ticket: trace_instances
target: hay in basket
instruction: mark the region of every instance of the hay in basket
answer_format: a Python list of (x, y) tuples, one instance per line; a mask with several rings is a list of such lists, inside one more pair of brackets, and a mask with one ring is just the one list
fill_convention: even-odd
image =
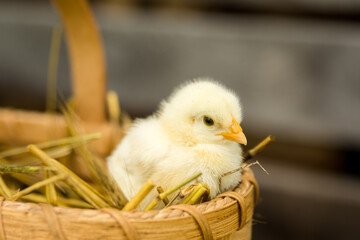
[[(0, 109), (0, 143), (10, 146), (30, 146), (6, 150), (0, 153), (0, 196), (0, 234), (0, 239), (160, 239), (230, 239), (231, 234), (238, 229), (240, 239), (251, 239), (252, 219), (254, 208), (259, 195), (259, 189), (251, 169), (244, 166), (233, 171), (243, 171), (237, 188), (219, 195), (210, 201), (206, 201), (206, 187), (199, 185), (192, 188), (179, 203), (189, 204), (173, 205), (177, 202), (166, 198), (168, 192), (177, 190), (188, 182), (180, 183), (171, 190), (158, 188), (160, 197), (154, 200), (163, 202), (169, 206), (161, 210), (141, 211), (132, 210), (143, 197), (154, 185), (150, 182), (145, 185), (141, 193), (128, 202), (121, 191), (108, 175), (102, 159), (107, 156), (122, 137), (127, 124), (118, 125), (119, 116), (116, 105), (116, 97), (111, 93), (107, 99), (115, 104), (110, 104), (109, 111), (112, 121), (106, 120), (105, 99), (105, 68), (103, 51), (101, 41), (88, 5), (85, 0), (52, 0), (60, 15), (64, 25), (71, 65), (74, 96), (73, 101), (74, 108), (64, 107), (63, 114), (43, 113), (16, 110)], [(262, 148), (263, 144), (248, 153), (249, 158)], [(124, 117), (123, 122), (129, 121)]]

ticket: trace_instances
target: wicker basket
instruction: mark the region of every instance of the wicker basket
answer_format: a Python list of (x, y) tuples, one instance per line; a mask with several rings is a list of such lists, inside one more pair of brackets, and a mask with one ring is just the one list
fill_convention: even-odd
[[(251, 170), (244, 169), (240, 185), (234, 190), (221, 194), (211, 201), (194, 206), (188, 205), (178, 205), (160, 210), (144, 212), (127, 212), (114, 209), (103, 209), (97, 210), (53, 207), (48, 204), (37, 204), (6, 201), (0, 197), (0, 239), (150, 239), (230, 239), (231, 234), (238, 229), (237, 239), (251, 239), (252, 220), (253, 210), (259, 194), (258, 186)], [(114, 130), (114, 126), (106, 121), (104, 96), (105, 90), (105, 68), (103, 51), (100, 39), (88, 5), (85, 0), (53, 0), (54, 4), (58, 9), (65, 27), (72, 72), (74, 95), (77, 114), (81, 117), (82, 123), (87, 132), (101, 131), (102, 139), (92, 146), (102, 155), (107, 156), (113, 147), (116, 137), (120, 132)], [(9, 142), (19, 144), (25, 144), (46, 141), (66, 136), (67, 132), (64, 118), (59, 115), (4, 109), (0, 109), (0, 142)]]

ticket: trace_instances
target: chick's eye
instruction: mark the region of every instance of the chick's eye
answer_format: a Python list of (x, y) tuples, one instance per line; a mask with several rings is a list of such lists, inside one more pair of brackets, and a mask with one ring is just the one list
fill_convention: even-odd
[(205, 116), (204, 115), (203, 121), (205, 125), (210, 126), (214, 125), (214, 120), (212, 118)]

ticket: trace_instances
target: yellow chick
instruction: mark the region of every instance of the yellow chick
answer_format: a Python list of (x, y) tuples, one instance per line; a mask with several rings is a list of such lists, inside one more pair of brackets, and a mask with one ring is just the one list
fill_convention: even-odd
[[(167, 189), (179, 183), (198, 172), (202, 172), (200, 182), (208, 185), (212, 199), (218, 194), (236, 185), (240, 178), (240, 172), (222, 178), (220, 187), (220, 179), (223, 174), (232, 170), (239, 168), (242, 162), (242, 151), (238, 143), (247, 144), (246, 138), (239, 124), (242, 119), (242, 114), (239, 99), (232, 91), (209, 79), (196, 79), (180, 87), (166, 100), (161, 103), (158, 112), (146, 119), (136, 120), (122, 141), (108, 159), (108, 169), (128, 199), (132, 198), (149, 179), (157, 185)], [(155, 196), (157, 192), (153, 191), (142, 201), (142, 207), (146, 206)]]

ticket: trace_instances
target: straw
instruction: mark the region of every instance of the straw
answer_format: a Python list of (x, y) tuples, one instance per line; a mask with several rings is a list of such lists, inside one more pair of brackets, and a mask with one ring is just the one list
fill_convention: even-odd
[(28, 147), (29, 151), (41, 161), (44, 165), (49, 166), (56, 168), (58, 172), (68, 175), (67, 181), (66, 181), (73, 190), (82, 197), (89, 203), (96, 208), (109, 207), (109, 205), (104, 201), (103, 196), (99, 193), (92, 187), (67, 168), (60, 163), (55, 160), (51, 158), (44, 152), (34, 145), (29, 145)]
[(171, 188), (164, 192), (158, 195), (162, 199), (167, 196), (174, 192), (180, 188), (196, 179), (202, 175), (202, 173), (200, 172), (195, 174), (194, 175), (180, 183), (176, 185), (172, 188)]
[(192, 205), (201, 197), (209, 190), (201, 184), (199, 184), (200, 188), (198, 189), (197, 190), (194, 195), (187, 203), (191, 205)]
[[(94, 156), (84, 144), (82, 144), (76, 150), (77, 152), (82, 158), (86, 163), (95, 183), (103, 188), (107, 193), (106, 198), (102, 198), (107, 202), (107, 204), (120, 209), (125, 205), (128, 201), (120, 188), (113, 179), (108, 172), (105, 166), (101, 160)], [(75, 125), (76, 115), (71, 108), (65, 105), (61, 107), (63, 113), (69, 129), (71, 135), (76, 136), (77, 134), (77, 130)]]
[(189, 195), (182, 201), (183, 204), (187, 204), (190, 200), (191, 199), (192, 199), (198, 190), (202, 187), (201, 184), (197, 184), (193, 189)]
[[(101, 137), (101, 133), (94, 133), (92, 134), (88, 134), (88, 135), (72, 137), (64, 138), (52, 141), (37, 144), (33, 144), (36, 146), (41, 149), (49, 148), (58, 146), (62, 145), (66, 145), (80, 143), (86, 142), (97, 139)], [(4, 158), (12, 156), (21, 154), (26, 153), (28, 152), (27, 147), (21, 147), (17, 148), (13, 148), (9, 150), (4, 151), (0, 153), (0, 158)]]
[(37, 183), (34, 184), (18, 192), (14, 195), (8, 198), (8, 200), (13, 201), (15, 201), (23, 196), (28, 194), (33, 191), (39, 188), (43, 187), (48, 184), (51, 183), (61, 180), (65, 179), (67, 176), (64, 174), (59, 174), (61, 175), (54, 176)]
[[(68, 198), (57, 196), (58, 199), (57, 204), (58, 206), (67, 207), (86, 208), (93, 208), (91, 205), (81, 200)], [(23, 196), (20, 199), (22, 200), (34, 202), (39, 203), (46, 203), (48, 202), (46, 198), (42, 194), (34, 193), (30, 193), (30, 194)]]
[[(248, 151), (244, 154), (244, 161), (246, 161), (250, 159), (256, 155), (257, 154), (264, 150), (266, 146), (275, 140), (275, 137), (270, 135), (263, 140), (257, 145), (253, 148)], [(230, 175), (239, 171), (243, 169), (243, 167), (241, 167), (228, 172), (227, 172), (222, 175), (221, 176), (219, 180), (219, 185), (221, 186), (222, 181), (221, 181), (223, 177)], [(262, 166), (257, 160), (255, 163), (250, 164), (250, 166), (254, 165), (256, 164), (260, 166), (260, 167), (265, 173), (269, 175), (269, 174)]]
[(261, 165), (259, 161), (254, 161), (256, 162), (250, 163), (248, 164), (243, 167), (244, 168), (248, 168), (254, 165), (258, 165), (267, 175), (270, 175), (268, 171)]
[[(45, 186), (46, 198), (48, 203), (53, 205), (57, 205), (57, 198), (56, 191), (54, 183), (50, 183)], [(45, 173), (45, 179), (49, 179), (51, 175), (51, 172), (48, 170), (46, 170)]]
[(270, 135), (267, 137), (257, 145), (253, 148), (246, 152), (243, 157), (244, 159), (244, 161), (246, 161), (250, 159), (265, 149), (266, 146), (272, 142), (275, 141), (275, 137)]
[(198, 184), (191, 184), (191, 185), (184, 187), (179, 190), (178, 194), (176, 194), (166, 207), (179, 204), (182, 204), (185, 198), (189, 196), (193, 191), (196, 186), (198, 186)]
[(47, 170), (53, 170), (55, 169), (50, 167), (36, 166), (0, 166), (0, 173), (32, 173)]
[(173, 205), (181, 201), (178, 200), (178, 198), (181, 198), (181, 200), (185, 197), (181, 196), (180, 191), (174, 196), (173, 197), (165, 207), (168, 207)]
[[(6, 158), (0, 158), (2, 164), (5, 165), (13, 165), (15, 161), (17, 165), (26, 165), (35, 164), (39, 163), (39, 160), (33, 156), (28, 154), (22, 154), (22, 156), (20, 157), (11, 157), (4, 159)], [(72, 152), (72, 147), (74, 147), (75, 146), (67, 145), (62, 145), (64, 146), (60, 146), (47, 149), (44, 150), (48, 156), (49, 155), (52, 158), (56, 158), (56, 159), (65, 157), (71, 154)]]
[(148, 194), (154, 187), (155, 185), (149, 180), (148, 180), (135, 196), (128, 202), (122, 210), (125, 211), (127, 211), (135, 209), (138, 205)]
[(5, 198), (7, 198), (11, 196), (11, 192), (9, 188), (7, 186), (1, 175), (0, 176), (0, 187), (1, 191)]
[[(163, 188), (160, 186), (157, 187), (157, 192), (160, 194), (164, 192)], [(163, 199), (162, 200), (165, 205), (165, 206), (169, 204), (169, 201), (167, 197), (163, 197), (165, 198)]]
[(154, 208), (158, 202), (162, 200), (166, 197), (179, 189), (187, 184), (191, 182), (203, 174), (200, 172), (199, 172), (187, 179), (178, 184), (164, 192), (158, 195), (145, 209), (145, 211), (148, 211)]

